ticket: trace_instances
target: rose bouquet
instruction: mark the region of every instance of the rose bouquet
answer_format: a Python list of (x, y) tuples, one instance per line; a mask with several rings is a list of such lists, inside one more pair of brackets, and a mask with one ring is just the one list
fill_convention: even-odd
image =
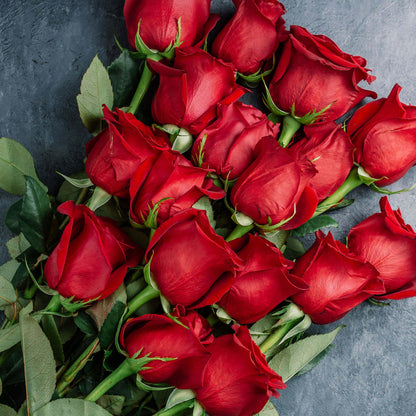
[[(337, 223), (325, 212), (350, 205), (345, 195), (363, 183), (382, 193), (416, 162), (413, 141), (415, 108), (400, 102), (398, 84), (388, 97), (372, 101), (357, 110), (345, 127), (336, 122), (365, 97), (375, 98), (375, 93), (358, 86), (359, 81), (373, 81), (363, 57), (346, 54), (331, 39), (298, 26), (285, 28), (283, 5), (276, 1), (238, 1), (235, 14), (223, 29), (206, 39), (219, 17), (209, 13), (210, 2), (125, 1), (124, 11), (130, 46), (106, 69), (96, 56), (84, 76), (77, 100), (82, 121), (93, 136), (86, 145), (85, 171), (68, 176), (55, 197), (39, 179), (29, 152), (13, 140), (1, 138), (2, 162), (1, 187), (22, 197), (7, 211), (6, 224), (17, 236), (7, 244), (12, 258), (1, 269), (3, 319), (1, 333), (1, 377), (6, 387), (0, 410), (12, 414), (45, 415), (58, 411), (103, 415), (189, 414), (230, 415), (277, 414), (270, 402), (293, 376), (310, 370), (327, 354), (339, 329), (312, 337), (305, 334), (312, 322), (319, 325), (336, 321), (368, 298), (374, 303), (414, 296), (416, 272), (413, 256), (414, 232), (383, 196), (381, 210), (353, 228), (345, 245), (319, 230)], [(262, 90), (266, 107), (259, 109), (238, 100), (253, 89)], [(316, 231), (316, 242), (306, 251), (299, 238)], [(14, 365), (24, 371), (23, 379), (11, 383)], [(142, 113), (145, 95), (150, 100), (151, 120)], [(15, 397), (24, 384), (26, 396)], [(154, 89), (147, 92), (153, 78)]]

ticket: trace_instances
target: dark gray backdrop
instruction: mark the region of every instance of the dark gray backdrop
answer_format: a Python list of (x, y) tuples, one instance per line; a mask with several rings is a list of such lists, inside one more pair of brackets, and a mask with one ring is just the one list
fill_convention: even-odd
[[(75, 98), (78, 92), (81, 78), (96, 53), (107, 66), (118, 52), (113, 40), (114, 29), (123, 44), (127, 45), (122, 14), (123, 0), (0, 0), (0, 135), (19, 140), (34, 156), (41, 180), (55, 192), (59, 181), (55, 170), (68, 174), (81, 168), (85, 144), (89, 137), (78, 116)], [(364, 303), (340, 321), (346, 325), (336, 339), (336, 346), (318, 367), (306, 375), (290, 380), (287, 388), (276, 402), (281, 416), (346, 416), (389, 415), (414, 416), (416, 406), (416, 299), (393, 301), (390, 307), (380, 308)], [(401, 95), (402, 102), (416, 104), (416, 56), (414, 38), (416, 31), (416, 11), (413, 0), (390, 1), (386, 0), (286, 0), (286, 22), (306, 27), (313, 33), (322, 33), (332, 38), (344, 51), (365, 57), (377, 78), (372, 87), (381, 97), (387, 95), (396, 81), (404, 88)], [(357, 199), (354, 205), (334, 215), (341, 225), (334, 233), (342, 242), (352, 226), (378, 210), (379, 195), (362, 186), (351, 195)], [(416, 227), (416, 189), (412, 192), (391, 196), (390, 200), (394, 208), (401, 207), (406, 222)], [(12, 236), (2, 224), (7, 208), (14, 199), (0, 190), (0, 228), (1, 244)], [(227, 16), (231, 15), (233, 8), (231, 0), (213, 0), (213, 10)], [(409, 186), (416, 181), (416, 173), (413, 169), (407, 176), (391, 188), (396, 190)], [(5, 247), (0, 248), (0, 259), (3, 263), (8, 257)], [(328, 332), (334, 325), (314, 329)]]

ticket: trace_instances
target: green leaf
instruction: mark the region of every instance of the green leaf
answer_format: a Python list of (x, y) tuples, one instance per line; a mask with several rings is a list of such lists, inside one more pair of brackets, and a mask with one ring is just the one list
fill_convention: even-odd
[(21, 338), (21, 335), (20, 326), (18, 323), (11, 326), (11, 327), (0, 330), (0, 353), (9, 349), (20, 342)]
[(303, 255), (306, 251), (302, 243), (302, 242), (295, 238), (291, 237), (289, 237), (287, 241), (286, 246), (284, 252), (284, 256), (288, 259), (293, 260), (298, 258)]
[(271, 329), (274, 325), (278, 319), (271, 314), (264, 317), (255, 323), (250, 327), (250, 332), (253, 340), (257, 345), (261, 345), (264, 340), (270, 335)]
[(114, 395), (103, 395), (102, 397), (98, 399), (96, 403), (109, 412), (113, 415), (117, 415), (115, 416), (121, 415), (123, 409), (124, 401), (125, 403), (125, 398), (124, 396)]
[(318, 230), (324, 228), (329, 227), (333, 227), (338, 228), (338, 223), (333, 218), (328, 215), (320, 215), (313, 218), (308, 221), (304, 224), (297, 228), (291, 231), (291, 235), (295, 237), (304, 237), (305, 235), (313, 233)]
[(129, 51), (123, 50), (119, 57), (113, 61), (113, 62), (108, 68), (108, 72), (114, 92), (114, 107), (118, 107), (118, 108), (129, 105), (139, 82), (140, 78), (140, 69), (137, 63), (130, 55)]
[(10, 193), (17, 195), (23, 195), (26, 189), (25, 182), (25, 176), (29, 176), (35, 179), (44, 190), (48, 191), (45, 185), (41, 183), (37, 175), (33, 159), (27, 149), (14, 140), (2, 137), (0, 140), (0, 188), (1, 188)]
[(113, 105), (113, 92), (110, 78), (105, 67), (96, 55), (93, 60), (82, 79), (80, 90), (81, 92), (77, 97), (77, 101), (80, 114), (83, 123), (91, 133), (98, 133), (101, 129), (101, 120), (103, 116), (102, 106), (105, 104), (111, 109)]
[(273, 243), (277, 248), (281, 249), (285, 244), (289, 236), (290, 232), (286, 230), (275, 230), (277, 231), (266, 233), (264, 234), (264, 238)]
[(74, 318), (74, 321), (78, 328), (84, 333), (89, 336), (96, 336), (98, 331), (93, 319), (84, 311), (80, 310)]
[(47, 404), (40, 409), (35, 412), (34, 416), (54, 416), (59, 415), (94, 416), (111, 416), (111, 414), (95, 403), (79, 399), (58, 399)]
[(9, 261), (0, 266), (0, 275), (1, 275), (11, 282), (12, 281), (15, 274), (20, 265), (20, 263), (14, 259), (13, 259)]
[(3, 404), (0, 404), (0, 412), (1, 416), (16, 416), (17, 414), (17, 412), (13, 409), (10, 407)]
[(21, 341), (25, 372), (26, 396), (29, 411), (32, 414), (50, 401), (54, 392), (56, 376), (55, 369), (55, 363), (51, 346), (47, 338), (36, 321), (27, 312), (23, 311), (20, 314)]
[(4, 307), (3, 306), (12, 304), (16, 302), (16, 295), (15, 290), (11, 282), (10, 282), (4, 277), (0, 275), (0, 307)]
[(20, 225), (22, 233), (31, 244), (35, 250), (41, 253), (45, 253), (47, 250), (47, 240), (50, 232), (53, 216), (53, 212), (50, 205), (49, 197), (43, 188), (32, 178), (26, 176), (26, 193), (23, 198), (22, 209), (20, 215)]
[(295, 376), (299, 376), (304, 374), (308, 372), (314, 368), (327, 354), (334, 346), (334, 344), (330, 344), (327, 348), (320, 353), (297, 373), (296, 372)]
[(107, 349), (111, 344), (114, 341), (117, 330), (118, 324), (125, 311), (126, 305), (120, 301), (116, 301), (110, 312), (107, 316), (100, 331), (99, 336), (100, 344), (102, 348)]
[(300, 371), (320, 354), (325, 351), (335, 338), (339, 330), (344, 326), (340, 326), (333, 331), (327, 334), (315, 335), (308, 337), (290, 345), (272, 358), (268, 365), (281, 376), (284, 382), (286, 382)]
[(276, 408), (271, 401), (268, 401), (265, 406), (258, 414), (258, 416), (279, 416), (279, 415)]
[(19, 234), (18, 236), (14, 237), (7, 242), (6, 246), (10, 255), (13, 259), (15, 259), (28, 249), (31, 245), (24, 236), (23, 234)]
[(19, 200), (10, 206), (7, 212), (5, 219), (5, 223), (6, 225), (13, 233), (18, 234), (20, 233), (20, 228), (19, 215), (21, 211), (22, 205), (22, 199), (19, 199)]
[(93, 184), (90, 179), (91, 178), (81, 178), (83, 179), (74, 178), (67, 176), (59, 172), (56, 172), (62, 177), (73, 186), (77, 188), (86, 188), (92, 186), (93, 186)]
[(44, 315), (42, 318), (42, 327), (45, 334), (49, 340), (52, 348), (54, 357), (56, 362), (61, 364), (65, 361), (63, 347), (60, 335), (54, 317), (51, 315)]

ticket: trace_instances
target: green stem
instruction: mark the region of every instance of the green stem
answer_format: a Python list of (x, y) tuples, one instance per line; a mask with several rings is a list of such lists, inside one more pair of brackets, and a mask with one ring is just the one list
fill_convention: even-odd
[(153, 415), (155, 416), (174, 416), (178, 414), (182, 411), (187, 409), (191, 407), (195, 399), (191, 399), (184, 402), (178, 404), (168, 409), (167, 410), (163, 409)]
[(290, 115), (287, 115), (283, 117), (282, 130), (279, 137), (279, 141), (280, 145), (284, 148), (288, 146), (293, 136), (301, 126), (302, 124)]
[(271, 348), (283, 339), (283, 338), (289, 331), (293, 326), (293, 325), (289, 322), (278, 327), (276, 331), (271, 334), (260, 346), (260, 351), (264, 354)]
[(125, 318), (127, 318), (133, 314), (137, 309), (149, 301), (156, 298), (160, 295), (160, 292), (152, 287), (151, 286), (147, 286), (147, 287), (137, 294), (134, 298), (129, 301), (127, 314), (126, 314)]
[(231, 232), (225, 240), (225, 241), (229, 242), (235, 239), (239, 238), (243, 236), (247, 233), (254, 228), (254, 224), (248, 225), (249, 226), (244, 226), (239, 224), (238, 223), (232, 232)]
[(128, 358), (122, 362), (120, 366), (115, 370), (98, 385), (84, 400), (95, 402), (111, 388), (115, 385), (120, 381), (128, 377), (133, 374), (137, 373), (137, 369), (131, 366)]
[(57, 391), (59, 396), (62, 397), (66, 389), (75, 378), (79, 372), (83, 369), (91, 356), (99, 345), (99, 340), (97, 337), (69, 368), (63, 375), (60, 381), (57, 386)]
[[(153, 75), (146, 62), (144, 62), (142, 74), (138, 85), (129, 107), (128, 110), (129, 113), (135, 114), (145, 95), (149, 88)], [(154, 55), (150, 55), (146, 58), (156, 61), (160, 61), (163, 57), (159, 55), (155, 54)]]
[(340, 201), (351, 191), (363, 183), (360, 178), (358, 174), (358, 168), (354, 166), (349, 175), (343, 184), (331, 195), (320, 203), (312, 217), (315, 217), (326, 211), (335, 205)]

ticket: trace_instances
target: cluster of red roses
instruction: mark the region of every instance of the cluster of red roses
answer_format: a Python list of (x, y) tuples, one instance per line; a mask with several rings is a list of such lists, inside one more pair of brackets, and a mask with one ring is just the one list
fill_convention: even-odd
[[(154, 228), (145, 252), (133, 243), (111, 220), (98, 217), (86, 206), (65, 202), (59, 210), (71, 218), (58, 245), (47, 261), (44, 278), (63, 296), (83, 300), (107, 297), (121, 285), (129, 267), (137, 266), (144, 257), (151, 280), (165, 300), (176, 307), (171, 315), (146, 315), (129, 320), (121, 330), (121, 343), (130, 356), (176, 357), (173, 361), (154, 360), (139, 375), (149, 383), (167, 383), (181, 389), (193, 389), (197, 399), (210, 415), (249, 415), (259, 412), (272, 394), (285, 387), (281, 377), (271, 370), (245, 325), (258, 321), (289, 297), (316, 323), (323, 324), (337, 320), (368, 297), (396, 299), (416, 295), (416, 234), (403, 220), (399, 211), (392, 211), (386, 197), (381, 200), (381, 210), (349, 231), (348, 247), (319, 231), (314, 245), (295, 262), (285, 259), (281, 251), (264, 236), (273, 231), (295, 229), (320, 212), (319, 207), (335, 205), (348, 191), (366, 178), (380, 186), (388, 185), (401, 178), (416, 161), (416, 108), (402, 104), (398, 97), (400, 87), (396, 85), (388, 97), (367, 104), (354, 113), (345, 130), (334, 122), (366, 97), (376, 97), (375, 93), (357, 87), (361, 80), (372, 81), (362, 57), (345, 54), (326, 36), (317, 36), (300, 27), (284, 28), (284, 6), (275, 0), (235, 0), (236, 13), (215, 39), (210, 54), (199, 48), (218, 17), (209, 14), (210, 0), (125, 0), (125, 17), (131, 46), (148, 57), (147, 64), (160, 80), (152, 102), (152, 117), (162, 128), (148, 127), (127, 111), (103, 109), (107, 127), (87, 144), (86, 171), (92, 182), (109, 194), (129, 201), (129, 215), (133, 225)], [(232, 208), (239, 229), (251, 230), (255, 225), (260, 234), (231, 235), (226, 240), (215, 231), (205, 210), (198, 209), (197, 202), (206, 197), (214, 201), (224, 199)], [(271, 72), (273, 55), (277, 63), (267, 87), (267, 103), (282, 124), (271, 121), (259, 110), (236, 100), (249, 90), (236, 83), (236, 74), (250, 83)], [(214, 338), (210, 324), (194, 310), (216, 304), (239, 324), (232, 327), (233, 333)], [(177, 43), (173, 61), (161, 60)], [(175, 149), (187, 151), (188, 159)]]

